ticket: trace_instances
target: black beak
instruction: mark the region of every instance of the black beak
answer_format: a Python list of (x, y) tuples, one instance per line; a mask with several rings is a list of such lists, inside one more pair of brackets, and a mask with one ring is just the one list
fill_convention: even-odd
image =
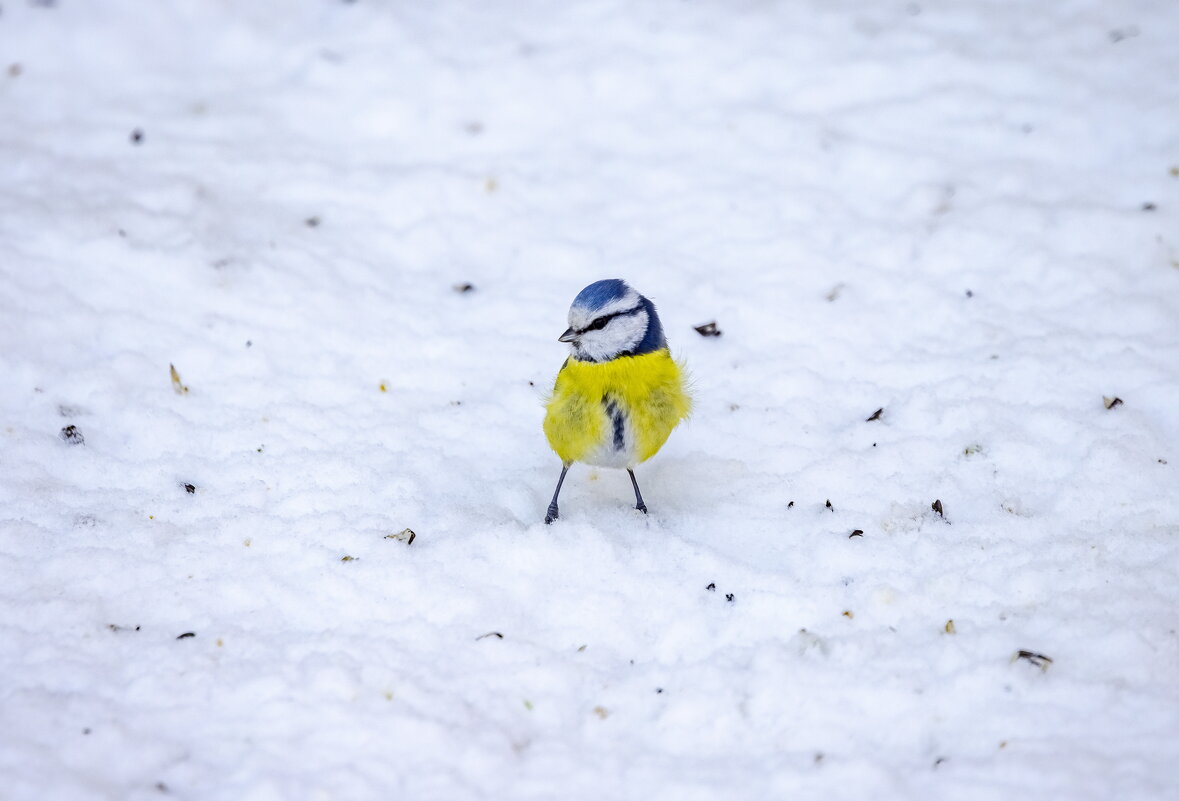
[(571, 328), (570, 328), (558, 337), (558, 341), (566, 343), (576, 341), (579, 335)]

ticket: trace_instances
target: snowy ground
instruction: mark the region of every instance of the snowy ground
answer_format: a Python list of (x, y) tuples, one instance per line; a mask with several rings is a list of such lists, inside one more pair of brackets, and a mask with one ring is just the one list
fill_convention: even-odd
[[(1179, 5), (1161, 2), (680, 2), (464, 3), (7, 0), (0, 12), (0, 799), (364, 799), (1175, 799), (1179, 784)], [(566, 307), (582, 285), (623, 276), (659, 304), (674, 350), (694, 372), (696, 415), (639, 474), (651, 515), (634, 512), (625, 473), (573, 469), (556, 525), (540, 522), (560, 467), (541, 434), (542, 399), (561, 361)], [(715, 318), (724, 336), (704, 339), (692, 327)], [(72, 424), (86, 441), (70, 445), (58, 432)], [(413, 545), (386, 537), (410, 527)]]

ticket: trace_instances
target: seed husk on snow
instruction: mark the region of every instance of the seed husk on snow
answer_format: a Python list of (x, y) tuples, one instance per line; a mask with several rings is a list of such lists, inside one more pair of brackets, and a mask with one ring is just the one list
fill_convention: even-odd
[(1124, 403), (1122, 399), (1118, 397), (1103, 396), (1104, 407), (1108, 410)]
[(181, 378), (174, 365), (170, 363), (170, 375), (172, 386), (175, 392), (180, 395), (185, 394), (189, 391), (188, 387), (182, 384)]
[(707, 337), (717, 337), (721, 336), (723, 332), (718, 328), (716, 320), (694, 327), (694, 330), (702, 336)]
[(491, 631), (476, 638), (476, 642), (477, 641), (490, 637), (494, 637), (498, 639), (504, 639), (504, 635), (497, 631)]
[(868, 422), (880, 420), (884, 412), (884, 408), (880, 407), (871, 414), (865, 421)]
[(412, 544), (416, 537), (416, 533), (412, 529), (406, 528), (401, 531), (396, 533), (385, 535), (384, 539), (391, 539), (404, 542), (408, 545)]
[(1042, 672), (1047, 670), (1049, 666), (1053, 663), (1053, 659), (1045, 655), (1021, 649), (1012, 657), (1012, 662), (1022, 659), (1039, 668)]
[(59, 436), (68, 444), (73, 445), (80, 445), (85, 443), (85, 439), (82, 433), (76, 426), (71, 424), (61, 429)]

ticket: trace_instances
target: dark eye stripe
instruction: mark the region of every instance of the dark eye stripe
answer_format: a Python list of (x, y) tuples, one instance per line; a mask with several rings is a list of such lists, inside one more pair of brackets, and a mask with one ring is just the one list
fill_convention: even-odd
[(605, 327), (612, 319), (622, 316), (629, 316), (635, 314), (643, 309), (641, 304), (627, 310), (623, 310), (601, 317), (595, 319), (587, 326), (579, 331), (579, 334), (594, 330), (599, 330)]

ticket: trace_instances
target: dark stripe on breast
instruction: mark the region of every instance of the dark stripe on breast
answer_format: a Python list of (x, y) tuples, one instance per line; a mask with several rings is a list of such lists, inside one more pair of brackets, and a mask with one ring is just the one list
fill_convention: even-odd
[(618, 407), (614, 400), (604, 397), (603, 402), (607, 414), (611, 419), (613, 427), (613, 446), (616, 451), (621, 451), (625, 449), (625, 419), (623, 413)]

